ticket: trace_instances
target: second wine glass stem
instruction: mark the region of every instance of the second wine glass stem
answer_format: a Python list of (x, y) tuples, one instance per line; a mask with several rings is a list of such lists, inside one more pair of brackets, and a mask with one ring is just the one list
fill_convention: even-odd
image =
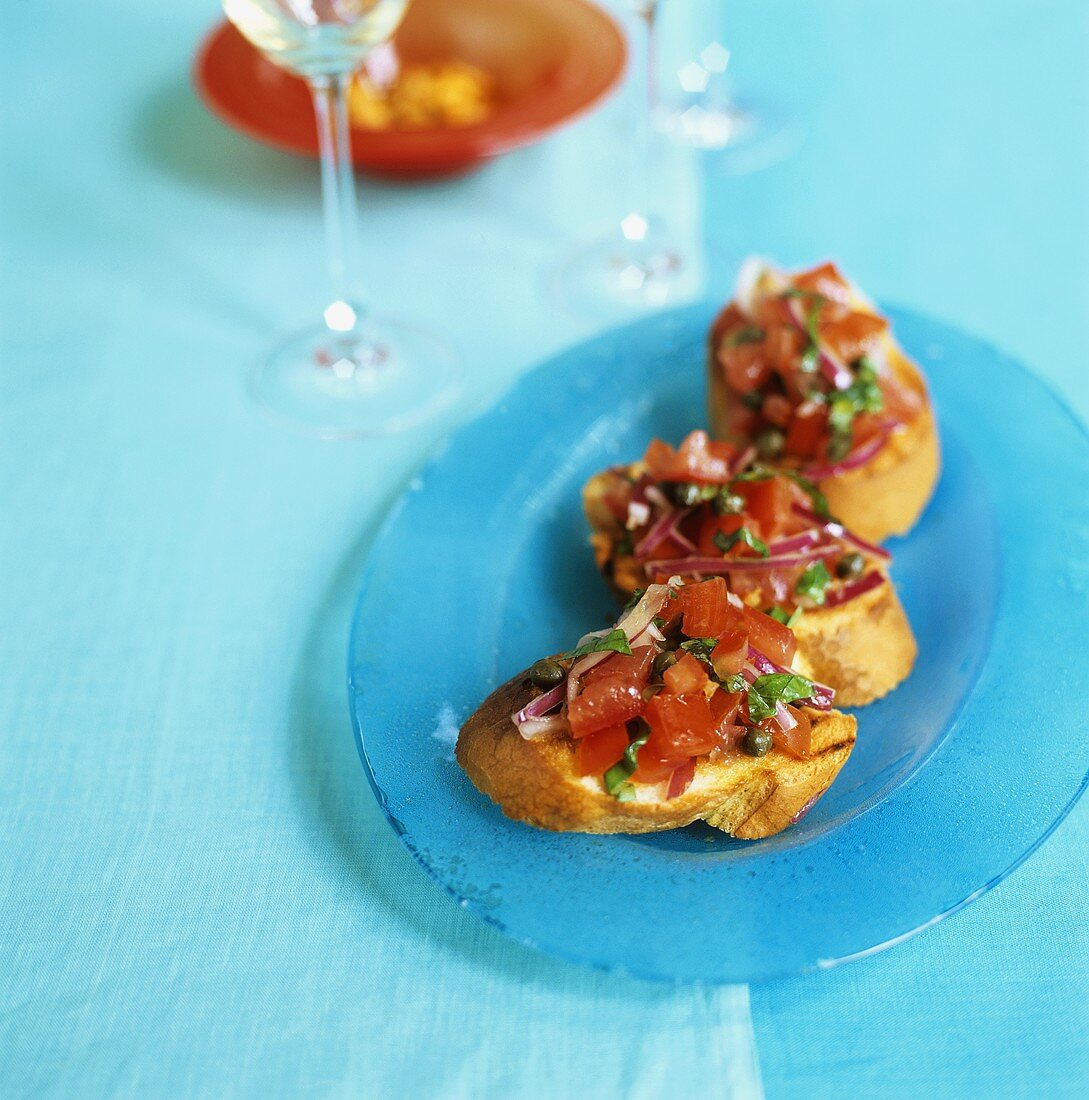
[(354, 328), (359, 318), (362, 297), (358, 284), (358, 225), (357, 202), (351, 154), (347, 99), (347, 92), (352, 76), (348, 74), (317, 78), (310, 82), (318, 128), (327, 258), (331, 288), (331, 299), (325, 311), (325, 322), (334, 332), (345, 332)]

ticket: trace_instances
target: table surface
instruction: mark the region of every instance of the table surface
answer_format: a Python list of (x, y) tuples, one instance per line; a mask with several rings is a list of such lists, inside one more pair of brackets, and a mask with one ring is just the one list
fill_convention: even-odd
[[(1089, 1083), (1089, 804), (1082, 803), (1028, 864), (975, 905), (893, 950), (834, 971), (745, 990), (671, 988), (589, 973), (508, 942), (436, 891), (397, 843), (368, 791), (352, 742), (344, 685), (347, 622), (369, 541), (390, 504), (449, 428), (495, 398), (523, 369), (601, 326), (564, 317), (543, 298), (540, 273), (581, 235), (607, 223), (612, 207), (594, 169), (618, 142), (618, 105), (470, 177), (431, 185), (363, 184), (364, 251), (375, 305), (453, 332), (470, 367), (465, 400), (443, 419), (387, 443), (323, 444), (271, 427), (245, 396), (245, 368), (273, 336), (319, 309), (321, 257), (316, 166), (260, 148), (219, 126), (193, 98), (186, 71), (197, 39), (217, 13), (212, 2), (70, 4), (44, 0), (5, 12), (0, 303), (0, 897), (0, 1094), (7, 1096), (651, 1096), (693, 1088), (753, 1096), (1083, 1096)], [(731, 258), (752, 250), (800, 264), (834, 253), (871, 294), (952, 320), (1019, 355), (1089, 417), (1083, 336), (1089, 301), (1089, 11), (1079, 0), (828, 1), (767, 4), (734, 4), (737, 78), (786, 102), (804, 135), (795, 156), (760, 174), (736, 178), (686, 157), (677, 173), (676, 211), (704, 225), (711, 293), (726, 295)]]

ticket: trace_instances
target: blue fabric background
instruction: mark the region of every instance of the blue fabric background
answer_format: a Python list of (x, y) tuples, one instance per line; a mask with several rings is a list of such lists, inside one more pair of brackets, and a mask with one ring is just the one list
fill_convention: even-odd
[[(0, 1088), (2, 1096), (651, 1095), (692, 1090), (755, 1095), (745, 1057), (745, 991), (672, 989), (602, 977), (527, 952), (448, 903), (401, 851), (368, 792), (351, 739), (343, 678), (349, 609), (369, 541), (386, 508), (450, 425), (493, 399), (521, 369), (592, 330), (543, 304), (539, 274), (576, 236), (606, 221), (612, 208), (594, 173), (616, 129), (616, 107), (474, 176), (431, 186), (363, 186), (364, 249), (376, 306), (453, 330), (470, 366), (466, 401), (443, 421), (384, 444), (324, 445), (270, 428), (244, 396), (244, 367), (276, 332), (310, 317), (321, 303), (316, 166), (251, 145), (210, 119), (189, 90), (187, 66), (198, 37), (217, 14), (212, 2), (67, 4), (11, 2), (5, 10), (0, 312)], [(871, 293), (955, 320), (1027, 360), (1088, 417), (1084, 329), (1089, 306), (1089, 9), (1077, 0), (921, 0), (917, 2), (738, 3), (732, 44), (740, 76), (788, 101), (805, 138), (794, 158), (751, 178), (682, 169), (681, 214), (703, 213), (715, 290), (726, 293), (730, 258), (753, 249), (799, 264), (833, 253)], [(821, 975), (752, 989), (752, 1019), (767, 1096), (1082, 1096), (1089, 1087), (1089, 807), (1082, 804), (1031, 861), (978, 904), (888, 953)]]

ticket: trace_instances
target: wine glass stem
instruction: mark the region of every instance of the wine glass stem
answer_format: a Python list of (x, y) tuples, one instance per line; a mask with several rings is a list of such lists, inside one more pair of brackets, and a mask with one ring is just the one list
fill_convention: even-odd
[(324, 218), (331, 299), (325, 315), (327, 324), (336, 331), (344, 331), (354, 326), (361, 308), (361, 294), (357, 283), (358, 237), (357, 203), (351, 154), (347, 101), (347, 89), (352, 76), (348, 74), (321, 77), (311, 80), (311, 89), (318, 126)]
[(639, 64), (635, 67), (639, 84), (633, 97), (633, 120), (630, 156), (629, 207), (628, 214), (634, 214), (645, 222), (650, 220), (653, 195), (653, 135), (652, 118), (656, 103), (655, 65), (657, 0), (635, 0), (636, 23), (639, 40), (634, 45)]

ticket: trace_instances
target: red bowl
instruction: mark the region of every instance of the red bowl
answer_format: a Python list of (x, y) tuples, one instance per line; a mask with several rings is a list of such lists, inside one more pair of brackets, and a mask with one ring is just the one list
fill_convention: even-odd
[[(610, 16), (582, 0), (414, 0), (394, 40), (404, 63), (463, 59), (494, 75), (499, 105), (485, 121), (470, 126), (408, 131), (352, 131), (352, 156), (356, 166), (389, 175), (420, 176), (462, 172), (510, 149), (531, 143), (592, 107), (622, 78), (627, 53), (623, 34)], [(258, 141), (298, 154), (318, 156), (318, 139), (310, 95), (304, 82), (269, 62), (230, 23), (220, 24), (208, 35), (195, 58), (194, 79), (199, 93), (209, 108), (227, 124)]]

